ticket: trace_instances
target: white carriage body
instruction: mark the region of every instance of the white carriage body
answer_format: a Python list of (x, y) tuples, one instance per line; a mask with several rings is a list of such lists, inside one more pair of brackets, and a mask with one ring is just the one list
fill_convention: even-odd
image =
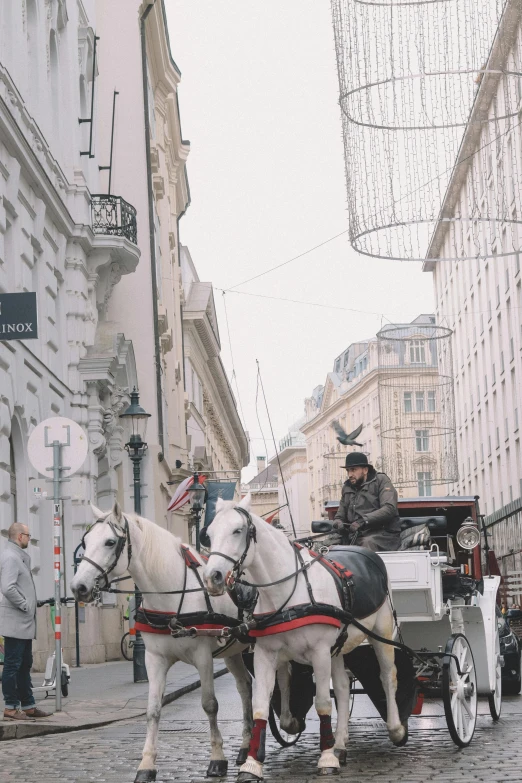
[(496, 675), (496, 644), (497, 638), (496, 597), (501, 578), (497, 576), (485, 576), (483, 594), (479, 593), (472, 597), (470, 604), (443, 599), (442, 572), (447, 563), (446, 557), (434, 551), (406, 551), (379, 553), (385, 563), (388, 572), (392, 599), (399, 621), (404, 643), (415, 650), (430, 650), (444, 652), (448, 638), (454, 633), (463, 633), (469, 641), (473, 654), (477, 679), (477, 687), (479, 695), (488, 695), (495, 691)]

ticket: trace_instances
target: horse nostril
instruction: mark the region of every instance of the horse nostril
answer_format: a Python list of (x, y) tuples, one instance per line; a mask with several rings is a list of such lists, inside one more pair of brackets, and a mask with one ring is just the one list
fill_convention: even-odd
[(222, 572), (216, 570), (216, 571), (213, 572), (211, 577), (213, 582), (216, 584), (221, 584), (223, 581), (223, 576)]
[(87, 587), (83, 584), (79, 584), (78, 586), (77, 584), (76, 590), (78, 594), (83, 595), (87, 593), (88, 592)]

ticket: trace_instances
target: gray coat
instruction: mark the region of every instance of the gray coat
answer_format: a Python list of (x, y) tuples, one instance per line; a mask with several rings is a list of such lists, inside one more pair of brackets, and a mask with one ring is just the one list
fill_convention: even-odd
[(37, 605), (36, 592), (31, 570), (31, 560), (29, 555), (15, 543), (8, 541), (0, 556), (0, 635), (21, 639), (31, 639), (36, 638), (36, 611)]
[(366, 482), (359, 488), (354, 488), (348, 480), (343, 486), (342, 497), (335, 519), (343, 522), (343, 537), (348, 544), (351, 537), (349, 526), (355, 522), (365, 522), (366, 524), (359, 534), (356, 544), (377, 551), (392, 551), (399, 548), (400, 540), (400, 519), (397, 507), (397, 493), (389, 477), (370, 468)]

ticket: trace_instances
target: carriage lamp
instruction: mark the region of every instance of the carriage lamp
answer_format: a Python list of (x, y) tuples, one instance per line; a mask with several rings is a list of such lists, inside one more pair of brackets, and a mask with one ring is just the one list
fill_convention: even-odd
[[(119, 418), (129, 421), (131, 430), (129, 441), (124, 445), (133, 465), (134, 510), (137, 515), (141, 515), (141, 462), (149, 446), (145, 441), (147, 422), (151, 415), (145, 411), (139, 403), (139, 392), (134, 386), (131, 396), (131, 403), (124, 412), (120, 414)], [(136, 630), (133, 652), (133, 672), (134, 682), (147, 682), (148, 678), (145, 663), (145, 646), (140, 632)], [(141, 604), (141, 593), (135, 584), (135, 610), (137, 611)]]
[(480, 533), (476, 524), (471, 517), (467, 517), (458, 531), (456, 535), (457, 542), (462, 548), (470, 550), (474, 549), (480, 542)]
[(187, 490), (191, 500), (191, 509), (194, 517), (196, 536), (196, 548), (199, 553), (200, 550), (201, 543), (200, 540), (200, 524), (201, 516), (206, 495), (206, 487), (200, 483), (200, 477), (198, 472), (196, 471), (193, 477), (193, 483)]

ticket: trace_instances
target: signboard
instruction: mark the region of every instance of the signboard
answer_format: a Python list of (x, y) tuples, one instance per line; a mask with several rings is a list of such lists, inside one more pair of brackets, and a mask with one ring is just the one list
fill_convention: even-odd
[(0, 294), (0, 341), (38, 339), (37, 309), (36, 292), (27, 292), (29, 293)]
[(206, 507), (204, 525), (206, 527), (211, 524), (215, 516), (216, 510), (216, 506), (218, 498), (222, 498), (224, 500), (233, 500), (237, 481), (231, 482), (208, 482), (207, 487)]
[(49, 469), (53, 466), (53, 451), (51, 447), (54, 441), (58, 441), (61, 445), (61, 455), (63, 470), (67, 470), (67, 476), (73, 475), (83, 464), (88, 454), (88, 440), (85, 432), (80, 425), (67, 418), (56, 416), (43, 420), (32, 432), (28, 442), (28, 457), (33, 467), (43, 476), (51, 476)]

